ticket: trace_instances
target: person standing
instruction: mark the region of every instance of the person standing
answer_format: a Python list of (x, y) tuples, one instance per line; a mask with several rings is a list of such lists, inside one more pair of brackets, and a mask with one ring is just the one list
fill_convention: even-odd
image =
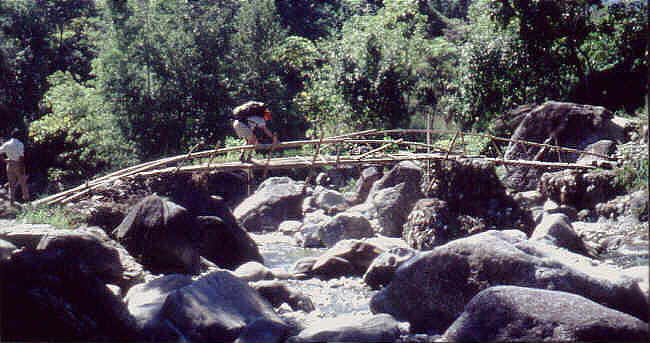
[[(257, 145), (259, 142), (254, 132), (256, 128), (261, 129), (266, 135), (272, 139), (274, 145), (278, 143), (277, 136), (268, 129), (266, 122), (272, 120), (272, 116), (271, 112), (264, 103), (256, 101), (249, 101), (237, 107), (233, 111), (234, 118), (233, 127), (237, 135), (241, 138), (246, 140), (246, 144), (251, 145)], [(242, 151), (240, 158), (241, 162), (250, 161), (253, 152), (251, 150), (247, 158), (245, 158), (245, 151)]]
[(4, 160), (6, 164), (6, 169), (8, 182), (10, 205), (13, 206), (15, 199), (15, 195), (17, 183), (20, 183), (23, 199), (25, 202), (29, 201), (29, 191), (27, 185), (27, 176), (25, 170), (25, 163), (24, 146), (22, 142), (16, 138), (19, 129), (13, 129), (10, 140), (9, 140), (0, 146), (0, 154), (4, 154), (7, 156)]

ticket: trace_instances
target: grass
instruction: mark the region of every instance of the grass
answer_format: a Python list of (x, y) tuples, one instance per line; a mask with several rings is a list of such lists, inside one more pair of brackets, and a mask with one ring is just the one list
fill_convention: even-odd
[(82, 215), (72, 212), (72, 211), (61, 206), (35, 206), (26, 205), (19, 210), (16, 216), (16, 220), (20, 223), (31, 224), (48, 224), (60, 229), (67, 229), (72, 230), (79, 226), (83, 221)]

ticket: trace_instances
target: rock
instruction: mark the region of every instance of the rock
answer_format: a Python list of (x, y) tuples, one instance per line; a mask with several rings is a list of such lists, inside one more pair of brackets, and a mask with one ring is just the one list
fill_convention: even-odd
[(292, 273), (296, 279), (306, 279), (312, 277), (312, 270), (314, 265), (318, 259), (317, 257), (304, 257), (295, 262), (292, 268)]
[(290, 236), (295, 234), (299, 232), (302, 225), (303, 225), (302, 222), (295, 220), (286, 220), (288, 221), (284, 221), (278, 226), (278, 231), (286, 235)]
[(590, 256), (582, 240), (577, 234), (572, 227), (568, 217), (566, 215), (558, 213), (559, 214), (550, 214), (543, 217), (542, 221), (535, 229), (529, 240), (539, 240), (558, 247), (567, 249), (570, 251), (587, 256)]
[[(587, 146), (600, 140), (607, 139), (618, 141), (618, 134), (608, 129), (613, 119), (613, 114), (603, 107), (549, 101), (537, 107), (531, 107), (515, 131), (511, 138), (517, 140), (551, 144), (581, 150), (585, 150)], [(575, 153), (567, 152), (559, 152), (537, 146), (515, 143), (510, 143), (505, 153), (505, 159), (534, 160), (556, 162), (559, 155), (562, 162), (575, 162), (579, 156)], [(509, 167), (504, 181), (508, 187), (517, 191), (536, 189), (541, 175), (543, 171), (538, 168), (534, 168), (522, 166)]]
[(508, 285), (559, 290), (584, 296), (599, 303), (632, 315), (638, 318), (647, 318), (649, 308), (637, 284), (623, 278), (615, 270), (590, 267), (585, 263), (568, 263), (568, 256), (579, 261), (591, 260), (585, 257), (546, 245), (528, 241), (522, 231), (496, 231), (492, 230), (465, 238), (459, 239), (420, 254), (398, 269), (391, 283), (372, 297), (370, 306), (373, 313), (388, 313), (401, 321), (408, 321), (415, 332), (442, 332), (459, 316), (470, 299), (483, 289), (499, 285)]
[(317, 211), (306, 214), (302, 225), (299, 232), (295, 236), (296, 242), (301, 246), (307, 248), (315, 248), (324, 246), (319, 234), (320, 230), (333, 219), (329, 216), (325, 215), (323, 211)]
[[(72, 250), (73, 244), (63, 244), (53, 242), (42, 250), (25, 249), (15, 252), (10, 260), (0, 261), (0, 277), (3, 281), (0, 291), (2, 302), (0, 309), (0, 324), (3, 341), (116, 341), (127, 342), (141, 340), (134, 319), (129, 313), (122, 301), (107, 286), (102, 279), (106, 277), (104, 271), (93, 268), (102, 265), (100, 261), (82, 261), (85, 257)], [(92, 256), (102, 256), (96, 253)]]
[(234, 343), (281, 343), (285, 342), (288, 335), (288, 331), (286, 325), (270, 320), (262, 318), (255, 320), (244, 328), (239, 336)]
[(367, 218), (358, 213), (351, 213), (345, 212), (337, 214), (337, 215), (323, 225), (319, 227), (317, 232), (319, 240), (327, 247), (332, 247), (338, 242), (345, 239), (358, 239), (370, 237), (374, 234), (373, 228)]
[(15, 245), (10, 242), (0, 239), (0, 262), (3, 261), (9, 260), (11, 257), (12, 252), (13, 252), (18, 249)]
[(368, 167), (363, 170), (360, 177), (356, 183), (353, 191), (345, 196), (346, 199), (349, 204), (354, 205), (360, 204), (366, 201), (368, 195), (374, 183), (378, 180), (383, 176), (381, 171), (375, 167)]
[(104, 245), (100, 239), (90, 234), (69, 230), (57, 230), (51, 232), (43, 237), (37, 246), (37, 250), (46, 252), (78, 266), (83, 271), (96, 277), (104, 283), (119, 283), (122, 278), (122, 267), (118, 251), (111, 247)]
[(371, 264), (373, 260), (379, 256), (383, 251), (382, 249), (368, 242), (357, 240), (344, 240), (339, 242), (333, 247), (320, 256), (318, 258), (312, 269), (315, 274), (320, 274), (319, 272), (321, 264), (325, 264), (327, 260), (333, 257), (342, 259), (349, 262), (355, 275), (363, 275)]
[(274, 322), (281, 330), (274, 331), (280, 340), (288, 328), (282, 320), (274, 311), (269, 303), (243, 281), (226, 271), (216, 271), (202, 277), (190, 285), (180, 288), (168, 295), (161, 311), (163, 318), (172, 324), (190, 341), (215, 341), (228, 342), (236, 340), (246, 329), (250, 325), (259, 320)]
[(648, 190), (639, 190), (632, 193), (619, 196), (612, 199), (606, 202), (597, 204), (594, 209), (595, 215), (609, 219), (615, 219), (622, 216), (629, 216), (634, 218), (639, 221), (644, 222), (648, 221), (650, 207), (648, 204)]
[(302, 192), (304, 183), (295, 181), (287, 177), (271, 177), (263, 182), (258, 188), (255, 193), (241, 202), (235, 209), (233, 213), (239, 222), (248, 232), (276, 231), (280, 223), (286, 220), (298, 220), (302, 219), (302, 203), (305, 196)]
[(565, 292), (510, 286), (494, 286), (481, 291), (470, 301), (462, 315), (447, 329), (442, 339), (449, 342), (501, 342), (518, 341), (527, 342), (540, 341), (591, 342), (612, 341), (641, 342), (648, 339), (648, 324), (627, 314), (608, 308), (581, 296)]
[(262, 264), (258, 262), (248, 262), (239, 266), (233, 273), (234, 275), (243, 280), (251, 282), (252, 281), (269, 280), (274, 278), (273, 272), (268, 268)]
[(527, 209), (531, 209), (538, 206), (542, 206), (544, 202), (544, 195), (540, 192), (536, 190), (526, 191), (518, 192), (513, 195), (513, 200), (521, 207)]
[(612, 199), (623, 191), (620, 187), (616, 185), (615, 179), (616, 175), (614, 171), (610, 170), (600, 170), (585, 172), (574, 170), (565, 170), (563, 171), (548, 173), (544, 173), (539, 180), (539, 190), (543, 195), (559, 204), (571, 206), (579, 210), (584, 209), (592, 209), (598, 204)]
[[(610, 156), (616, 149), (616, 142), (612, 140), (607, 139), (601, 140), (591, 144), (586, 147), (585, 150), (587, 152), (593, 153), (605, 156)], [(605, 162), (609, 163), (608, 159), (598, 156), (589, 154), (582, 153), (577, 159), (576, 164), (586, 165), (593, 166), (597, 166)]]
[(378, 289), (388, 284), (392, 281), (396, 270), (405, 262), (409, 260), (417, 254), (417, 252), (411, 248), (395, 247), (381, 253), (376, 259), (375, 257), (363, 276), (363, 281), (373, 289)]
[(145, 283), (139, 284), (131, 288), (126, 295), (124, 299), (128, 309), (135, 319), (139, 328), (148, 341), (152, 342), (161, 341), (177, 341), (183, 338), (175, 327), (161, 317), (161, 311), (166, 299), (168, 295), (175, 291), (192, 283), (192, 278), (186, 275), (174, 274), (170, 274)]
[(313, 204), (316, 209), (322, 209), (327, 214), (332, 215), (343, 211), (349, 207), (347, 203), (342, 194), (336, 191), (327, 189), (322, 189), (318, 190), (315, 190), (313, 196)]
[(160, 197), (154, 195), (144, 199), (132, 209), (121, 224), (114, 231), (114, 235), (119, 242), (124, 245), (131, 255), (140, 257), (142, 264), (155, 273), (198, 273), (200, 269), (200, 253), (198, 247), (201, 234), (195, 218), (186, 209)]
[(264, 261), (255, 242), (246, 231), (241, 228), (236, 222), (224, 222), (218, 217), (202, 217), (197, 217), (197, 221), (201, 237), (198, 245), (199, 253), (204, 257), (218, 266), (223, 268), (232, 270), (245, 263), (253, 261), (263, 263)]
[(497, 175), (494, 164), (474, 159), (459, 159), (461, 160), (435, 161), (432, 177), (425, 191), (427, 198), (436, 199), (446, 202), (450, 214), (458, 218), (466, 216), (481, 225), (474, 225), (460, 224), (465, 227), (463, 235), (468, 233), (472, 226), (476, 227), (473, 232), (483, 226), (483, 230), (490, 228), (516, 228), (529, 233), (532, 229), (532, 219), (528, 211), (524, 210), (508, 193), (506, 188)]
[(35, 250), (41, 240), (50, 233), (54, 232), (59, 229), (49, 224), (15, 224), (8, 226), (0, 227), (0, 238), (15, 245), (17, 247), (24, 247)]
[(316, 322), (308, 328), (302, 331), (296, 336), (290, 337), (288, 341), (290, 343), (327, 342), (394, 342), (399, 338), (402, 331), (400, 325), (392, 316), (384, 314), (369, 316), (361, 318), (348, 318), (344, 316), (339, 318), (325, 319)]
[(430, 250), (437, 246), (459, 237), (463, 236), (460, 231), (460, 223), (456, 215), (451, 213), (446, 202), (438, 199), (422, 199), (417, 201), (404, 226), (402, 237), (410, 247), (420, 250)]
[(307, 313), (316, 310), (311, 300), (305, 295), (299, 292), (289, 289), (285, 283), (277, 280), (264, 280), (262, 281), (258, 281), (248, 284), (254, 289), (274, 307), (278, 307), (284, 303), (288, 304), (293, 311), (302, 311)]

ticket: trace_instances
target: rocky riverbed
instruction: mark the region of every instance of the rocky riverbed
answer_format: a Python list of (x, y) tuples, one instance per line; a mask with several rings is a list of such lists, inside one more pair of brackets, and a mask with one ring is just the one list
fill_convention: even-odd
[[(130, 178), (103, 187), (65, 207), (83, 219), (72, 231), (38, 223), (27, 224), (8, 218), (17, 213), (2, 205), (4, 215), (0, 222), (0, 258), (3, 340), (84, 341), (286, 342), (345, 341), (357, 342), (510, 341), (646, 341), (648, 336), (648, 188), (631, 192), (618, 184), (616, 169), (526, 171), (512, 167), (504, 177), (489, 163), (461, 159), (436, 162), (427, 180), (422, 165), (405, 161), (385, 169), (370, 165), (358, 170), (323, 170), (311, 186), (287, 176), (272, 174), (249, 196), (236, 175), (224, 173), (162, 176), (154, 179)], [(559, 139), (570, 136), (572, 145), (582, 149), (618, 145), (621, 166), (647, 158), (647, 139), (626, 143), (610, 116), (601, 110), (552, 102), (535, 109), (517, 131), (517, 138), (532, 140), (526, 133), (547, 109), (550, 116), (565, 112), (567, 136), (549, 129)], [(558, 156), (513, 148), (517, 156)], [(353, 190), (341, 190), (350, 178), (357, 181)], [(584, 136), (577, 128), (592, 127)], [(524, 183), (516, 175), (528, 175)]]

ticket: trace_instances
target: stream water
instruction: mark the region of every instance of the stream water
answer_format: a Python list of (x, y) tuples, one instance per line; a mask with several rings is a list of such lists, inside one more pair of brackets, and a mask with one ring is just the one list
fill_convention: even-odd
[[(345, 277), (325, 281), (317, 279), (299, 280), (287, 280), (289, 287), (310, 297), (317, 310), (308, 315), (305, 320), (320, 318), (331, 318), (343, 315), (355, 315), (370, 314), (369, 303), (370, 299), (375, 292), (365, 285), (360, 277)], [(273, 269), (281, 269), (290, 273), (295, 262), (304, 257), (318, 256), (324, 253), (327, 249), (303, 248), (294, 243), (292, 238), (279, 233), (268, 233), (264, 234), (250, 234), (256, 242), (265, 261), (266, 266)]]

